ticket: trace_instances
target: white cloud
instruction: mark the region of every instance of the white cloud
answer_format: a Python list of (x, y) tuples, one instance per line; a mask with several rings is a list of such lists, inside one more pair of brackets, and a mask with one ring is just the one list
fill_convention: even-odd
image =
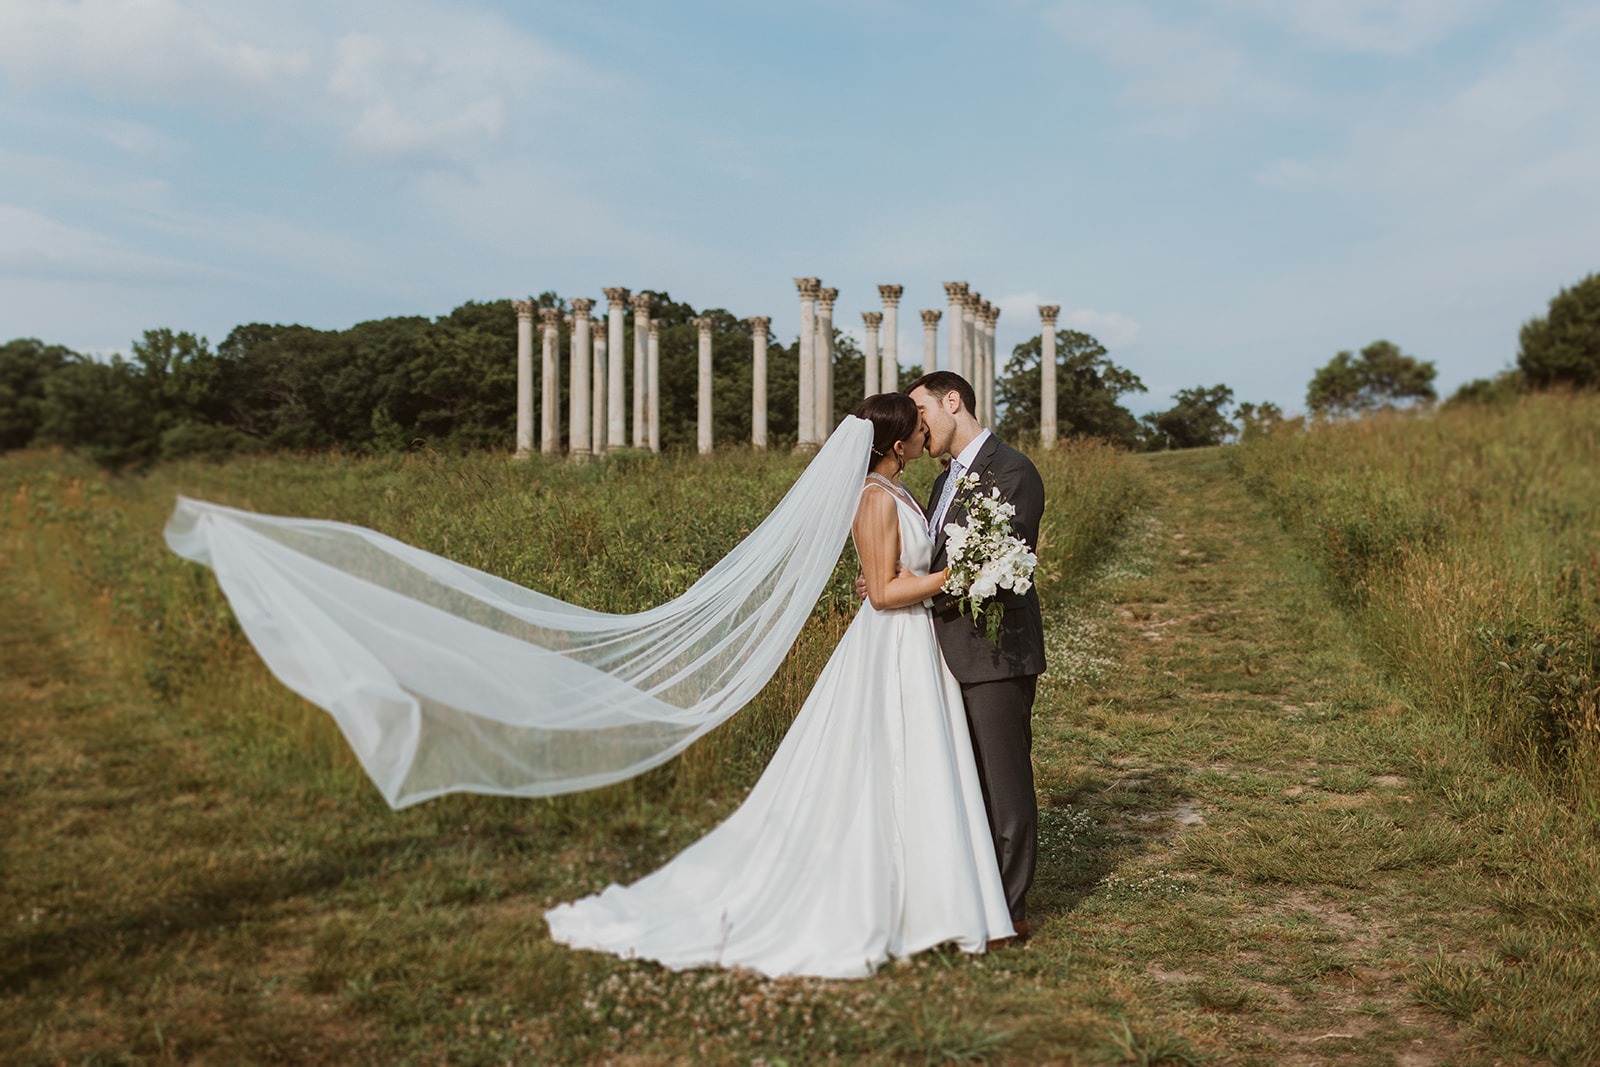
[(34, 211), (10, 204), (0, 204), (0, 276), (31, 281), (112, 282), (134, 285), (188, 283), (203, 277), (207, 271), (172, 259), (131, 251), (114, 239), (92, 231), (62, 223)]
[(1174, 21), (1166, 10), (1159, 15), (1147, 4), (1124, 1), (1109, 5), (1089, 0), (1063, 0), (1044, 14), (1044, 19), (1067, 43), (1098, 55), (1122, 76), (1122, 97), (1128, 103), (1165, 115), (1172, 130), (1186, 133), (1195, 117), (1245, 113), (1280, 113), (1300, 106), (1301, 93), (1270, 73), (1270, 67), (1193, 15), (1185, 22)]
[(1393, 204), (1411, 211), (1410, 222), (1445, 221), (1483, 226), (1523, 207), (1537, 208), (1552, 197), (1571, 198), (1572, 207), (1589, 200), (1600, 183), (1600, 117), (1589, 104), (1600, 92), (1600, 77), (1590, 57), (1600, 51), (1600, 14), (1580, 14), (1527, 41), (1475, 78), (1419, 100), (1379, 95), (1351, 106), (1343, 144), (1326, 153), (1276, 159), (1259, 170), (1257, 180), (1271, 188), (1325, 193)]
[(189, 100), (241, 93), (251, 95), (271, 91), (307, 72), (311, 60), (306, 49), (259, 44), (217, 29), (216, 23), (229, 21), (225, 4), (206, 10), (174, 0), (9, 0), (0, 7), (0, 62), (14, 83), (33, 85), (69, 84), (121, 99)]
[(1500, 0), (1221, 0), (1222, 9), (1248, 14), (1279, 25), (1323, 49), (1343, 51), (1406, 54), (1436, 46), (1460, 30), (1481, 21)]
[[(352, 155), (425, 170), (471, 168), (509, 136), (517, 123), (534, 123), (569, 106), (565, 99), (601, 88), (606, 79), (486, 8), (469, 4), (441, 5), (420, 0), (382, 4), (361, 0), (333, 5), (285, 0), (268, 8), (235, 0), (8, 0), (0, 6), (0, 67), (17, 88), (43, 93), (60, 86), (90, 92), (114, 103), (161, 102), (211, 114), (252, 114), (267, 124), (301, 138), (309, 131), (331, 132)], [(121, 131), (130, 152), (152, 147), (151, 137)]]
[(1004, 295), (992, 302), (1002, 311), (1001, 322), (1011, 319), (1014, 327), (1020, 321), (1021, 336), (1031, 336), (1041, 329), (1040, 306), (1052, 303), (1061, 308), (1056, 327), (1075, 329), (1092, 335), (1113, 353), (1135, 348), (1142, 333), (1142, 327), (1136, 319), (1119, 312), (1105, 312), (1087, 308), (1075, 308), (1062, 304), (1059, 300), (1047, 301), (1034, 291)]

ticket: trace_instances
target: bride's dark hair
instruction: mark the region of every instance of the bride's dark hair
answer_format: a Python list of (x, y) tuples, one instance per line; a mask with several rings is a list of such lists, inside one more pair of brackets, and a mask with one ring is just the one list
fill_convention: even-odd
[(916, 404), (907, 395), (900, 393), (881, 393), (865, 398), (854, 412), (856, 417), (870, 421), (874, 427), (874, 438), (872, 450), (872, 463), (876, 462), (889, 453), (895, 443), (907, 439), (915, 432), (920, 416)]

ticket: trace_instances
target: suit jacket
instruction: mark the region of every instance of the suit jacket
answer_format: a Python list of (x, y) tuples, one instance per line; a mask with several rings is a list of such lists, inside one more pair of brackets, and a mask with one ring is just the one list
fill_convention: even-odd
[[(957, 598), (943, 592), (933, 598), (933, 625), (947, 664), (958, 681), (967, 684), (1042, 673), (1045, 667), (1042, 619), (1036, 586), (1023, 595), (1002, 589), (996, 596), (1004, 608), (998, 642), (991, 642), (970, 616), (959, 613)], [(1035, 552), (1045, 503), (1043, 480), (1027, 456), (1000, 441), (991, 431), (968, 473), (977, 476), (982, 493), (997, 485), (1003, 498), (1014, 505), (1013, 531)], [(947, 566), (944, 525), (965, 523), (965, 509), (953, 499), (939, 530), (934, 531), (932, 570)], [(935, 481), (926, 511), (930, 516), (942, 493), (948, 471)]]

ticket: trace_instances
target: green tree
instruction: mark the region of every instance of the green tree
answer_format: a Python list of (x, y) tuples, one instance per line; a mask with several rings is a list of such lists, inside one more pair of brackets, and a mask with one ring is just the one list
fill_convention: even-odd
[(69, 363), (81, 361), (83, 357), (60, 345), (46, 345), (37, 339), (17, 339), (0, 346), (0, 451), (26, 447), (38, 435), (42, 421), (46, 382), (51, 376)]
[(1527, 388), (1527, 381), (1519, 369), (1508, 369), (1497, 374), (1492, 378), (1480, 378), (1463, 383), (1445, 402), (1445, 407), (1457, 407), (1465, 404), (1496, 405), (1506, 403), (1523, 394)]
[(1238, 424), (1241, 442), (1271, 433), (1273, 429), (1284, 421), (1283, 412), (1279, 406), (1271, 402), (1264, 402), (1258, 405), (1252, 402), (1245, 402), (1238, 405), (1233, 417)]
[[(1132, 449), (1140, 444), (1140, 423), (1120, 401), (1125, 395), (1147, 391), (1138, 376), (1112, 362), (1105, 348), (1092, 335), (1064, 328), (1057, 331), (1057, 400), (1058, 424), (1062, 432), (1102, 438)], [(997, 431), (1008, 440), (1023, 440), (1036, 437), (1040, 426), (1041, 334), (1015, 346), (997, 386), (996, 401), (1001, 412)]]
[(1313, 413), (1337, 415), (1355, 414), (1380, 408), (1391, 408), (1409, 401), (1430, 403), (1438, 397), (1432, 385), (1437, 373), (1435, 365), (1403, 354), (1397, 345), (1379, 339), (1362, 349), (1359, 356), (1343, 350), (1317, 371), (1308, 387), (1307, 406)]
[(1169, 410), (1145, 416), (1143, 420), (1149, 431), (1148, 442), (1152, 449), (1181, 449), (1221, 445), (1232, 433), (1233, 425), (1225, 410), (1232, 403), (1233, 391), (1223, 383), (1209, 388), (1201, 386), (1180, 390), (1174, 396), (1176, 403)]
[(1591, 388), (1600, 384), (1600, 273), (1590, 275), (1572, 287), (1563, 289), (1550, 302), (1547, 315), (1529, 321), (1522, 327), (1517, 365), (1531, 387), (1540, 388), (1561, 385)]

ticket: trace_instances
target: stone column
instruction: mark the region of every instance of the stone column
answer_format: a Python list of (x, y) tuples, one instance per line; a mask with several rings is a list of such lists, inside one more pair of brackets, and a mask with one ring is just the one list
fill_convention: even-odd
[(1057, 398), (1056, 323), (1061, 307), (1054, 305), (1045, 305), (1038, 308), (1041, 319), (1041, 408), (1040, 433), (1042, 448), (1053, 449), (1059, 436)]
[(628, 425), (627, 420), (625, 324), (626, 307), (631, 295), (628, 288), (607, 288), (603, 290), (608, 302), (607, 424), (606, 445), (609, 452), (626, 446)]
[[(961, 374), (965, 365), (963, 349), (964, 340), (963, 319), (963, 311), (968, 285), (963, 282), (948, 282), (943, 284), (949, 300), (948, 353), (945, 369)], [(937, 368), (927, 367), (929, 371)]]
[(605, 451), (607, 439), (607, 408), (608, 396), (607, 378), (609, 369), (608, 358), (608, 338), (604, 331), (595, 331), (592, 338), (591, 385), (591, 451), (598, 456)]
[(898, 304), (903, 292), (903, 287), (898, 285), (879, 285), (878, 289), (883, 304), (883, 344), (879, 385), (879, 392), (894, 392), (899, 390), (899, 371), (897, 346), (898, 334)]
[(996, 400), (995, 396), (997, 384), (996, 347), (996, 325), (1001, 310), (985, 300), (983, 308), (983, 326), (985, 361), (984, 378), (986, 385), (986, 400), (987, 416), (984, 425), (993, 426), (996, 419)]
[(886, 391), (880, 386), (879, 343), (879, 330), (883, 317), (882, 312), (861, 312), (865, 327), (864, 366), (865, 376), (864, 395), (869, 396)]
[(533, 300), (514, 300), (512, 304), (517, 322), (517, 362), (515, 456), (520, 459), (530, 458), (533, 445), (533, 328), (534, 306)]
[(814, 351), (815, 333), (815, 305), (821, 281), (816, 277), (794, 278), (801, 301), (801, 312), (798, 345), (798, 384), (797, 443), (800, 448), (818, 444), (819, 440), (815, 435), (815, 400), (816, 396)]
[(592, 395), (591, 329), (590, 312), (595, 301), (585, 298), (577, 298), (572, 301), (573, 317), (570, 389), (569, 450), (575, 456), (589, 456), (592, 448), (591, 407)]
[(977, 350), (975, 324), (976, 311), (981, 298), (976, 292), (969, 289), (962, 304), (963, 355), (963, 369), (960, 373), (976, 386), (980, 358)]
[(560, 361), (558, 357), (559, 327), (561, 316), (558, 308), (542, 308), (540, 312), (543, 334), (541, 391), (541, 453), (552, 454), (560, 452)]
[(833, 373), (832, 369), (833, 353), (833, 330), (832, 313), (838, 294), (838, 289), (822, 288), (818, 294), (817, 321), (817, 338), (815, 351), (816, 367), (815, 377), (816, 391), (816, 423), (815, 440), (819, 443), (826, 441), (834, 427)]
[(648, 325), (647, 366), (647, 429), (648, 445), (651, 452), (660, 453), (660, 395), (659, 378), (660, 356), (659, 346), (661, 322), (652, 318)]
[(713, 445), (712, 420), (712, 317), (698, 317), (693, 320), (698, 329), (698, 392), (697, 415), (697, 439), (698, 451), (702, 454), (711, 453)]
[(924, 328), (923, 365), (923, 373), (930, 373), (936, 369), (937, 353), (937, 326), (942, 314), (939, 310), (922, 309), (920, 313)]
[(643, 449), (648, 445), (647, 414), (649, 403), (648, 358), (648, 341), (651, 301), (649, 294), (642, 293), (632, 297), (634, 336), (632, 430), (630, 441), (634, 448)]
[(771, 317), (752, 317), (746, 320), (752, 330), (753, 346), (752, 390), (752, 446), (756, 449), (764, 449), (768, 446), (767, 385), (767, 354)]

